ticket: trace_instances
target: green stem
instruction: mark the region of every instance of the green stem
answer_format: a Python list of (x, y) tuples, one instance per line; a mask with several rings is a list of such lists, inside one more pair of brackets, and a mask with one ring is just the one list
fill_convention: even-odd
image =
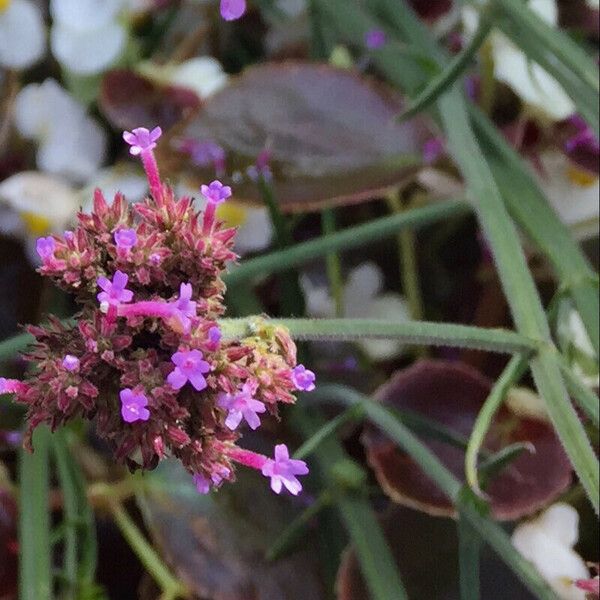
[(561, 371), (564, 377), (567, 388), (577, 403), (596, 428), (600, 426), (600, 411), (599, 400), (597, 396), (592, 390), (582, 383), (580, 377), (575, 374), (563, 358), (559, 357)]
[(19, 597), (23, 600), (44, 599), (52, 597), (50, 530), (49, 496), (49, 458), (50, 432), (46, 426), (39, 426), (34, 433), (33, 439), (34, 453), (22, 449), (20, 455), (20, 554)]
[(477, 473), (477, 460), (484, 441), (492, 423), (493, 419), (505, 398), (507, 392), (523, 374), (527, 367), (527, 359), (521, 355), (516, 355), (511, 360), (496, 383), (481, 409), (474, 424), (465, 455), (465, 472), (468, 485), (478, 496), (482, 494)]
[[(326, 256), (326, 265), (329, 282), (335, 304), (335, 316), (339, 318), (343, 317), (345, 312), (344, 301), (344, 283), (343, 279), (340, 259), (337, 253), (332, 252)], [(331, 235), (335, 233), (336, 228), (335, 211), (331, 208), (322, 210), (321, 219), (323, 231), (326, 235)]]
[[(284, 271), (336, 251), (353, 249), (394, 235), (406, 228), (414, 228), (450, 218), (457, 215), (467, 215), (471, 210), (465, 202), (454, 200), (446, 200), (426, 207), (412, 209), (403, 213), (373, 220), (363, 224), (312, 240), (298, 244), (282, 250), (244, 261), (238, 266), (233, 268), (225, 277), (226, 284), (235, 284), (268, 274)], [(3, 354), (0, 346), (0, 359)]]
[(120, 531), (140, 561), (162, 590), (164, 598), (170, 598), (189, 597), (189, 593), (183, 584), (173, 576), (160, 557), (146, 539), (119, 502), (111, 501), (109, 497), (110, 511)]
[[(499, 329), (488, 329), (471, 326), (429, 322), (403, 322), (363, 319), (270, 319), (264, 322), (270, 325), (286, 327), (294, 339), (305, 341), (355, 341), (363, 339), (397, 339), (406, 344), (462, 347), (504, 353), (534, 353), (537, 347), (536, 342), (511, 331)], [(248, 319), (221, 319), (219, 324), (225, 338), (241, 338), (251, 336), (262, 323), (261, 317)]]
[(463, 600), (479, 600), (480, 596), (480, 554), (482, 542), (480, 537), (465, 517), (460, 514), (457, 525), (459, 544), (460, 599)]

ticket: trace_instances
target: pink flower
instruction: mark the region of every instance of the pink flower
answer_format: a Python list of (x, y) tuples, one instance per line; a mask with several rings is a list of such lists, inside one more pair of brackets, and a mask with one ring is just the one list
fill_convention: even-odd
[(137, 243), (137, 232), (133, 229), (120, 229), (114, 233), (114, 237), (115, 243), (118, 249), (127, 251), (134, 247)]
[(207, 387), (207, 383), (203, 374), (211, 370), (208, 362), (204, 361), (202, 352), (198, 350), (187, 351), (177, 352), (170, 358), (175, 365), (175, 369), (168, 375), (167, 380), (173, 389), (179, 390), (189, 381), (196, 391), (201, 391)]
[(312, 391), (316, 388), (315, 383), (316, 377), (315, 373), (305, 368), (305, 366), (300, 364), (295, 367), (292, 372), (292, 380), (296, 388), (296, 389), (304, 391)]
[(267, 477), (271, 478), (271, 489), (278, 494), (282, 491), (282, 486), (285, 486), (290, 493), (297, 496), (302, 490), (302, 485), (295, 476), (298, 475), (305, 475), (310, 471), (304, 461), (289, 458), (289, 452), (286, 444), (280, 444), (275, 447), (275, 459), (267, 459), (261, 470), (262, 474)]
[(156, 143), (162, 134), (161, 128), (157, 126), (150, 131), (148, 129), (141, 127), (135, 129), (131, 132), (125, 131), (123, 134), (123, 139), (131, 146), (130, 151), (131, 155), (136, 156), (148, 151), (152, 150), (156, 147)]
[(264, 413), (266, 410), (264, 403), (252, 398), (256, 390), (256, 385), (246, 382), (243, 386), (241, 391), (232, 394), (226, 393), (221, 393), (218, 398), (217, 403), (218, 406), (228, 411), (228, 414), (224, 424), (230, 429), (234, 430), (238, 427), (243, 417), (251, 429), (256, 430), (260, 425), (260, 419), (257, 413)]
[(123, 389), (119, 394), (121, 402), (121, 414), (124, 421), (128, 423), (132, 423), (138, 421), (147, 421), (151, 415), (147, 408), (148, 404), (148, 398), (142, 393), (136, 393), (130, 389)]
[(382, 48), (386, 44), (387, 38), (386, 34), (383, 30), (379, 29), (373, 29), (366, 32), (365, 37), (365, 44), (368, 48), (373, 50)]
[(600, 598), (600, 580), (597, 575), (596, 577), (586, 580), (576, 580), (575, 584), (577, 588), (583, 590), (589, 594), (593, 598)]
[(97, 280), (98, 285), (103, 291), (98, 294), (97, 298), (100, 303), (106, 303), (110, 305), (116, 305), (129, 302), (133, 299), (133, 292), (125, 288), (128, 282), (128, 275), (118, 270), (114, 274), (112, 282), (105, 277), (99, 277)]
[(41, 259), (45, 262), (49, 259), (54, 258), (54, 254), (56, 249), (56, 243), (52, 235), (47, 237), (43, 237), (38, 239), (36, 243), (36, 250)]
[(78, 357), (68, 354), (63, 358), (62, 365), (67, 371), (74, 372), (78, 371), (80, 366), (80, 362)]
[(244, 14), (246, 10), (246, 0), (221, 0), (220, 5), (220, 9), (221, 15), (225, 21), (230, 21), (235, 20), (240, 18)]
[(201, 194), (207, 199), (209, 203), (216, 205), (220, 204), (232, 195), (232, 189), (228, 186), (224, 186), (220, 181), (216, 180), (208, 185), (201, 185)]

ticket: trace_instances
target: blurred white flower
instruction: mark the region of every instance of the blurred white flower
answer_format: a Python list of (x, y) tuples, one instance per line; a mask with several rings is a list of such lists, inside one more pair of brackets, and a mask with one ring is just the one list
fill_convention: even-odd
[(586, 600), (585, 592), (576, 588), (573, 584), (573, 580), (589, 578), (589, 572), (583, 560), (573, 549), (578, 539), (578, 531), (579, 517), (575, 509), (566, 504), (560, 503), (551, 506), (536, 519), (518, 526), (513, 533), (512, 541), (517, 550), (528, 560), (533, 563), (540, 574), (549, 584), (560, 598), (564, 600)]
[[(529, 60), (527, 56), (505, 36), (497, 31), (489, 36), (494, 62), (494, 73), (496, 78), (509, 86), (525, 103), (545, 116), (557, 121), (567, 118), (575, 112), (575, 105), (556, 80), (538, 64)], [(529, 0), (528, 5), (530, 9), (551, 26), (556, 27), (558, 23), (558, 10), (555, 0)], [(466, 37), (472, 37), (479, 23), (479, 15), (477, 9), (472, 7), (465, 7), (462, 12), (463, 18), (463, 25)]]
[(45, 52), (45, 29), (42, 15), (38, 7), (32, 2), (28, 0), (0, 0), (0, 66), (11, 69), (20, 70), (27, 68), (38, 62)]
[(202, 99), (206, 98), (220, 90), (227, 84), (228, 76), (223, 70), (222, 66), (218, 60), (209, 56), (203, 56), (190, 59), (179, 64), (171, 64), (161, 65), (148, 61), (139, 64), (138, 69), (143, 75), (163, 85), (171, 85), (191, 89)]
[[(351, 318), (366, 318), (388, 320), (403, 322), (410, 320), (410, 313), (407, 303), (401, 295), (393, 292), (382, 292), (384, 280), (382, 272), (377, 265), (371, 262), (365, 262), (351, 270), (344, 285), (343, 296), (344, 317)], [(335, 317), (335, 302), (329, 291), (328, 287), (314, 285), (307, 275), (302, 275), (300, 281), (306, 300), (308, 314), (317, 317)], [(394, 340), (363, 340), (359, 344), (367, 354), (374, 360), (384, 360), (389, 359), (401, 353), (404, 345)]]
[(240, 255), (263, 250), (270, 245), (273, 237), (273, 231), (270, 217), (266, 208), (249, 206), (233, 201), (229, 200), (217, 207), (217, 216), (221, 219), (229, 226), (234, 226), (238, 228), (234, 249)]
[(123, 194), (126, 200), (131, 203), (139, 202), (144, 199), (148, 192), (148, 185), (147, 180), (142, 171), (131, 168), (130, 165), (116, 164), (116, 165), (103, 169), (94, 174), (94, 175), (79, 192), (80, 201), (83, 212), (91, 212), (93, 204), (93, 195), (96, 188), (100, 189), (108, 202), (111, 204), (117, 191)]
[(561, 301), (558, 308), (556, 332), (559, 346), (574, 372), (578, 375), (583, 383), (590, 387), (598, 387), (600, 383), (600, 376), (597, 356), (579, 313), (575, 308), (571, 300), (566, 298)]
[(598, 235), (599, 209), (598, 199), (600, 191), (599, 179), (594, 175), (584, 171), (576, 166), (561, 151), (548, 151), (539, 156), (543, 172), (535, 171), (540, 186), (551, 204), (563, 222), (572, 228), (579, 238), (584, 238)]
[(71, 72), (80, 75), (92, 75), (104, 71), (119, 58), (125, 47), (127, 37), (126, 30), (117, 18), (123, 7), (123, 0), (50, 0), (50, 10), (53, 20), (51, 31), (51, 44), (52, 52), (60, 63)]
[(15, 123), (18, 130), (24, 137), (34, 139), (38, 144), (36, 163), (41, 170), (64, 176), (77, 183), (85, 182), (98, 170), (104, 158), (106, 143), (106, 134), (97, 123), (87, 115), (84, 108), (65, 90), (54, 80), (48, 79), (41, 84), (29, 84), (20, 91), (15, 100)]
[(38, 237), (51, 232), (59, 232), (65, 229), (75, 217), (80, 205), (80, 198), (75, 189), (65, 180), (59, 177), (35, 171), (26, 171), (11, 176), (0, 183), (0, 205), (9, 210), (1, 219), (2, 233), (24, 239), (28, 255), (33, 263), (40, 261), (35, 250), (35, 242)]

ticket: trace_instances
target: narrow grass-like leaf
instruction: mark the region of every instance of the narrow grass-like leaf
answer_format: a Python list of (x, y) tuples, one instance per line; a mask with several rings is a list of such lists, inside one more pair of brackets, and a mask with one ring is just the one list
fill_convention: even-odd
[(328, 438), (333, 435), (343, 426), (349, 422), (362, 419), (364, 411), (360, 405), (349, 408), (325, 424), (306, 440), (294, 453), (294, 458), (299, 459), (303, 459), (311, 454)]
[(58, 472), (59, 482), (63, 492), (64, 500), (64, 522), (66, 527), (65, 548), (65, 571), (69, 581), (73, 583), (73, 560), (76, 564), (75, 577), (79, 593), (83, 590), (92, 588), (94, 584), (97, 562), (97, 546), (95, 518), (87, 497), (84, 479), (79, 466), (74, 459), (68, 446), (67, 433), (64, 429), (55, 432), (52, 438), (52, 444)]
[(564, 360), (560, 360), (560, 367), (566, 382), (567, 388), (574, 399), (595, 427), (600, 427), (600, 406), (598, 396), (592, 390), (582, 383), (581, 379), (572, 370)]
[(576, 104), (581, 114), (595, 130), (596, 136), (600, 135), (598, 111), (598, 94), (600, 90), (597, 65), (566, 33), (551, 27), (520, 0), (494, 0), (493, 5), (504, 18), (499, 19), (498, 23), (506, 35), (529, 56), (555, 77)]
[(464, 516), (460, 515), (457, 524), (459, 547), (460, 598), (462, 600), (479, 600), (480, 596), (480, 554), (482, 543), (479, 535)]
[(428, 108), (433, 104), (458, 80), (486, 40), (493, 26), (493, 21), (486, 15), (480, 22), (479, 26), (475, 34), (466, 47), (457, 55), (452, 59), (442, 72), (430, 81), (425, 89), (414, 98), (408, 108), (399, 118), (402, 120), (407, 120), (422, 111)]
[(515, 573), (539, 600), (558, 600), (556, 596), (532, 565), (517, 552), (505, 532), (495, 523), (485, 516), (469, 502), (461, 502), (460, 495), (463, 486), (425, 445), (384, 406), (374, 402), (367, 397), (346, 386), (336, 385), (322, 385), (312, 394), (328, 401), (337, 401), (346, 406), (360, 404), (364, 406), (367, 417), (401, 447), (406, 453), (410, 455), (447, 496), (456, 504), (460, 513), (479, 534), (482, 538)]
[(273, 273), (280, 272), (334, 252), (363, 246), (372, 242), (393, 236), (403, 229), (420, 227), (455, 216), (469, 214), (470, 208), (465, 202), (454, 200), (446, 200), (429, 206), (412, 209), (403, 213), (381, 218), (303, 243), (293, 245), (288, 248), (244, 261), (225, 276), (225, 280), (228, 285), (233, 285)]
[(34, 453), (30, 453), (23, 449), (20, 453), (20, 533), (19, 541), (20, 553), (19, 596), (21, 600), (43, 599), (52, 597), (50, 528), (49, 501), (49, 458), (50, 432), (46, 426), (39, 426), (33, 436)]
[(278, 537), (268, 549), (266, 553), (266, 559), (270, 561), (274, 561), (283, 557), (295, 547), (311, 521), (318, 515), (321, 510), (332, 503), (331, 493), (325, 491), (307, 508), (295, 518), (291, 522)]
[[(364, 339), (397, 339), (406, 344), (462, 347), (504, 353), (534, 353), (538, 345), (526, 337), (508, 330), (498, 329), (490, 329), (446, 323), (422, 322), (402, 322), (372, 319), (268, 319), (268, 324), (286, 327), (294, 339), (302, 341), (356, 341)], [(219, 325), (225, 338), (241, 338), (253, 335), (257, 322), (255, 318), (221, 319)]]
[[(332, 496), (337, 510), (355, 548), (363, 576), (373, 600), (406, 600), (407, 596), (392, 554), (376, 516), (366, 496), (362, 494), (363, 484), (357, 489), (333, 483)], [(352, 464), (354, 477), (360, 480), (367, 476), (358, 465), (349, 461), (341, 445), (333, 437), (327, 437), (314, 454), (317, 465), (324, 482), (331, 483), (337, 465), (348, 463)], [(324, 421), (317, 412), (296, 411), (292, 417), (296, 425), (305, 435), (310, 437), (323, 427)]]
[(527, 368), (527, 359), (520, 355), (516, 355), (511, 360), (496, 383), (477, 416), (469, 441), (465, 457), (465, 472), (468, 485), (476, 494), (482, 494), (477, 473), (477, 460), (484, 441), (492, 423), (494, 417), (501, 405), (509, 388), (519, 380)]

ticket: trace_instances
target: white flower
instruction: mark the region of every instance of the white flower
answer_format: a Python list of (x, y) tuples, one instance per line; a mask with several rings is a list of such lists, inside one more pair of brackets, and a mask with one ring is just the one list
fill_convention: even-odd
[[(402, 322), (410, 320), (410, 314), (407, 304), (401, 295), (391, 292), (382, 292), (383, 286), (383, 274), (377, 265), (371, 262), (365, 262), (355, 268), (350, 272), (344, 287), (343, 293), (344, 317), (351, 318), (366, 318), (388, 320)], [(301, 275), (300, 282), (306, 297), (307, 311), (310, 315), (317, 317), (335, 317), (335, 302), (327, 287), (317, 286), (312, 283), (307, 275)], [(402, 344), (394, 340), (363, 340), (359, 344), (369, 356), (375, 360), (385, 360), (400, 354), (403, 349)]]
[(117, 60), (124, 50), (127, 36), (125, 29), (116, 19), (123, 6), (123, 0), (51, 0), (50, 9), (53, 20), (51, 32), (51, 49), (58, 61), (71, 72), (81, 75), (91, 75), (102, 72)]
[[(575, 105), (556, 80), (539, 65), (531, 60), (503, 34), (495, 32), (490, 37), (494, 62), (494, 73), (496, 78), (511, 87), (518, 96), (533, 109), (554, 120), (562, 120), (575, 113)], [(551, 26), (556, 27), (558, 22), (558, 11), (555, 0), (529, 0), (529, 8)], [(472, 37), (478, 25), (479, 17), (477, 10), (471, 7), (465, 7), (463, 11), (463, 23), (466, 37)]]
[(11, 212), (2, 216), (3, 233), (24, 239), (28, 254), (33, 263), (39, 263), (39, 258), (35, 252), (35, 241), (39, 236), (52, 232), (59, 232), (65, 229), (75, 217), (80, 205), (80, 197), (69, 182), (59, 177), (35, 171), (16, 173), (0, 183), (0, 203)]
[(18, 93), (15, 102), (15, 124), (22, 136), (38, 141), (37, 166), (42, 170), (67, 177), (75, 182), (81, 183), (87, 181), (99, 168), (104, 158), (106, 143), (106, 135), (99, 125), (85, 113), (84, 108), (65, 90), (54, 80), (48, 79), (41, 84), (29, 84)]
[(583, 383), (590, 387), (597, 387), (600, 383), (600, 375), (598, 365), (598, 359), (581, 317), (570, 299), (563, 299), (559, 305), (556, 331), (559, 345), (574, 372), (578, 375)]
[(571, 227), (578, 236), (582, 238), (598, 235), (599, 209), (598, 199), (600, 191), (600, 187), (598, 177), (578, 169), (564, 154), (558, 151), (549, 151), (539, 155), (543, 173), (536, 172), (537, 179), (545, 195), (563, 222)]
[(535, 565), (540, 574), (549, 584), (560, 598), (564, 600), (585, 600), (586, 596), (584, 592), (576, 588), (573, 584), (573, 580), (589, 578), (589, 572), (583, 560), (573, 549), (578, 539), (578, 527), (579, 519), (578, 514), (570, 505), (559, 503), (550, 507), (535, 520), (519, 525), (512, 534), (512, 543), (524, 557)]
[(45, 29), (42, 16), (38, 7), (28, 0), (0, 0), (0, 66), (11, 69), (20, 70), (27, 68), (38, 62), (45, 52)]
[(100, 189), (108, 202), (112, 203), (114, 197), (117, 192), (123, 194), (126, 200), (131, 203), (139, 202), (144, 199), (148, 192), (148, 185), (147, 180), (143, 173), (132, 169), (129, 165), (118, 164), (107, 168), (103, 169), (96, 173), (94, 175), (79, 192), (80, 200), (83, 212), (91, 212), (93, 205), (93, 195), (96, 188)]
[(143, 75), (164, 85), (171, 85), (191, 89), (202, 99), (206, 98), (220, 90), (227, 84), (228, 76), (224, 71), (219, 61), (209, 55), (190, 59), (179, 64), (158, 65), (152, 62), (146, 62), (138, 64), (138, 69)]

